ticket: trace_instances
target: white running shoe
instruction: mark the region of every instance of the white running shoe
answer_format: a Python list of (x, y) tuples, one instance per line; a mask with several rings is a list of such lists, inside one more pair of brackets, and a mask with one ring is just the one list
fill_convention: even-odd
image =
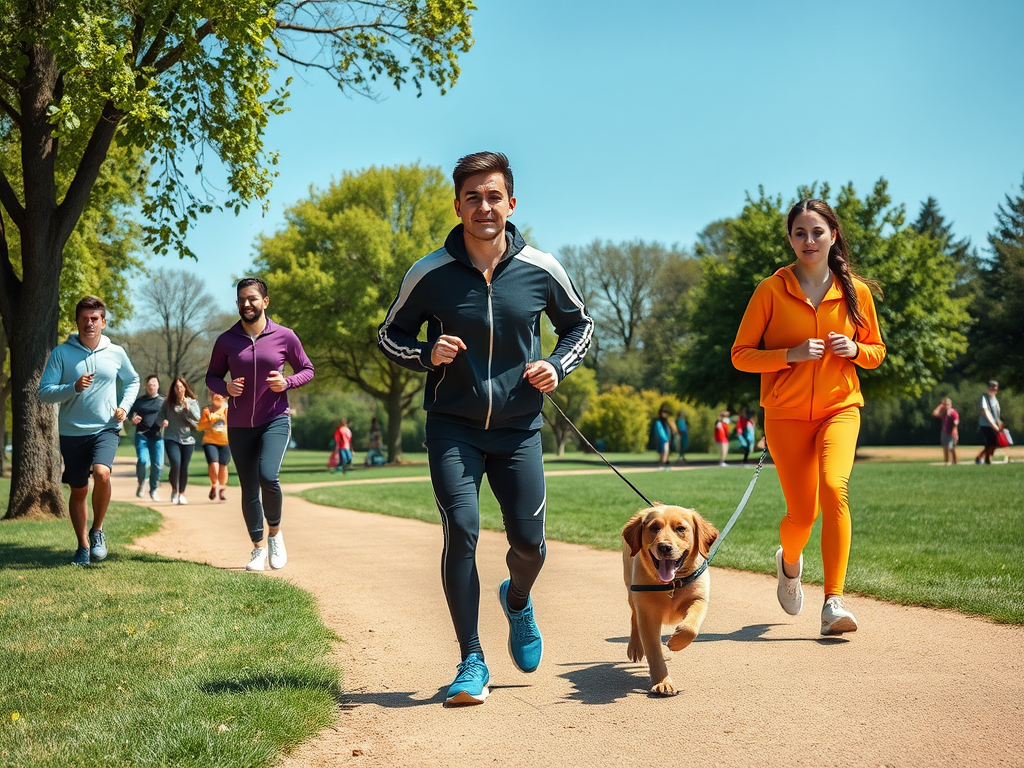
[(170, 503), (174, 504), (178, 504), (179, 494), (175, 492), (172, 491), (170, 502)]
[(144, 493), (144, 489), (145, 483), (139, 481), (136, 493), (136, 497), (143, 498)]
[(252, 550), (250, 562), (246, 565), (246, 571), (264, 571), (267, 558), (267, 549), (264, 547), (258, 547)]
[(177, 503), (180, 505), (187, 505), (188, 503), (187, 499), (185, 498), (183, 494), (179, 494), (177, 498)]
[(150, 499), (155, 502), (159, 502), (162, 501), (158, 494), (157, 490), (152, 490), (149, 494)]
[(797, 615), (802, 611), (803, 595), (800, 579), (802, 575), (803, 558), (801, 553), (799, 561), (799, 572), (797, 577), (791, 578), (786, 576), (783, 567), (783, 551), (781, 546), (776, 553), (778, 579), (777, 596), (781, 606), (789, 615)]
[(821, 635), (837, 635), (847, 632), (855, 632), (859, 628), (854, 615), (844, 607), (842, 597), (833, 595), (826, 600), (821, 613)]
[(278, 570), (283, 568), (287, 563), (287, 555), (283, 539), (283, 534), (279, 531), (276, 535), (268, 537), (269, 561), (272, 569)]

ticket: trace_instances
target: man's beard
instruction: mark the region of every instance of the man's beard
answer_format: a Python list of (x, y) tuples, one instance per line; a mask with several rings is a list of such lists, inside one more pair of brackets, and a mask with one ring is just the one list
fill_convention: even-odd
[(262, 318), (263, 314), (263, 309), (261, 308), (257, 313), (253, 319), (247, 319), (246, 314), (246, 310), (241, 310), (239, 313), (241, 320), (245, 323), (249, 324), (253, 324), (257, 322)]

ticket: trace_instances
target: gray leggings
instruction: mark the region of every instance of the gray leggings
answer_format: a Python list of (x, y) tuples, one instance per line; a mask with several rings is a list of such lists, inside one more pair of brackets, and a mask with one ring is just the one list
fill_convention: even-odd
[(290, 416), (282, 415), (265, 424), (250, 428), (240, 427), (229, 427), (228, 434), (229, 444), (241, 488), (242, 511), (251, 539), (254, 543), (262, 542), (264, 535), (264, 518), (268, 526), (275, 527), (281, 524), (283, 496), (278, 478), (285, 453), (289, 445), (291, 431)]

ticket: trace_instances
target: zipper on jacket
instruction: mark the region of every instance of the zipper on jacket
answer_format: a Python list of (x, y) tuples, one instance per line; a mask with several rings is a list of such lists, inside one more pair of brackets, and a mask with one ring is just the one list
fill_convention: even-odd
[(257, 361), (256, 356), (256, 342), (259, 337), (256, 339), (250, 339), (252, 348), (253, 358), (253, 368), (254, 372), (253, 376), (252, 403), (251, 427), (255, 427), (256, 395)]
[(490, 282), (487, 285), (487, 298), (489, 342), (487, 373), (488, 401), (487, 415), (485, 421), (484, 430), (488, 429), (492, 412), (493, 400), (492, 367), (494, 338), (493, 325), (493, 311), (492, 300), (493, 288)]

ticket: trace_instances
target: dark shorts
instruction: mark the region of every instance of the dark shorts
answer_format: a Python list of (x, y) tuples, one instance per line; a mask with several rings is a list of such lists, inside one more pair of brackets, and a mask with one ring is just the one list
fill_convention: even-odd
[(222, 445), (208, 444), (204, 443), (203, 448), (206, 458), (208, 464), (217, 463), (221, 465), (227, 465), (231, 460), (230, 449), (228, 445)]
[(997, 432), (996, 430), (989, 426), (981, 426), (980, 428), (983, 444), (990, 447), (998, 447)]
[(120, 439), (119, 432), (111, 429), (102, 431), (94, 435), (76, 436), (67, 436), (63, 435), (59, 436), (60, 451), (65, 467), (61, 481), (73, 488), (87, 487), (93, 465), (100, 464), (111, 468)]

